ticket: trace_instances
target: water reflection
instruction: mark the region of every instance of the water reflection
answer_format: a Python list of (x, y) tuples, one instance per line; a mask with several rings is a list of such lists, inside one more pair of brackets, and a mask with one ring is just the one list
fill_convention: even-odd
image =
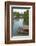
[(23, 18), (21, 19), (14, 19), (13, 22), (13, 36), (16, 36), (17, 34), (18, 29), (19, 27), (23, 27), (23, 23), (24, 19)]

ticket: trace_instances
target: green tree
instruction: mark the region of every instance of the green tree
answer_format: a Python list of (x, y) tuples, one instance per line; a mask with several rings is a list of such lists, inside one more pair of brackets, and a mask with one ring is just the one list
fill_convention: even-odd
[(23, 24), (24, 24), (28, 25), (29, 23), (29, 10), (25, 11), (27, 12), (24, 12), (23, 16), (24, 20)]
[(20, 13), (16, 12), (16, 17), (19, 18), (19, 14)]

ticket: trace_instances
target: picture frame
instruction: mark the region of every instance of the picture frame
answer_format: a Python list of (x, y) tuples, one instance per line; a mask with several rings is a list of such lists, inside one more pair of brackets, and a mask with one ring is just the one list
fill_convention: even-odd
[[(35, 42), (35, 3), (32, 2), (12, 2), (12, 1), (7, 1), (5, 2), (5, 44), (16, 44), (16, 43), (32, 43), (32, 42), (34, 43)], [(23, 33), (20, 35), (21, 32), (23, 32), (23, 31), (17, 31), (20, 32), (17, 36), (15, 31), (16, 31), (16, 30), (18, 26), (16, 26), (16, 29), (14, 29), (14, 24), (18, 22), (16, 22), (17, 19), (14, 19), (14, 18), (19, 18), (19, 19), (18, 21), (20, 24), (17, 24), (17, 25), (21, 25), (22, 26), (23, 24), (22, 23), (23, 22), (22, 19), (20, 19), (20, 18), (23, 18), (21, 15), (23, 15), (23, 12), (24, 12), (25, 16), (27, 16), (26, 13), (29, 13), (29, 20), (26, 22), (26, 19), (24, 19), (24, 23), (26, 23), (27, 25), (29, 25), (28, 27), (30, 28), (25, 28), (25, 26), (24, 26), (24, 31), (28, 31), (28, 33), (27, 33), (28, 35), (22, 35)], [(29, 12), (27, 12), (29, 8), (30, 8)], [(18, 14), (21, 14), (20, 17), (19, 16)], [(17, 16), (14, 16), (14, 15), (17, 15)], [(22, 28), (20, 30), (23, 30)], [(21, 21), (19, 22), (19, 20)], [(19, 12), (19, 13), (16, 13)], [(15, 35), (14, 32), (15, 32)], [(14, 13), (15, 12), (15, 14)], [(28, 22), (28, 21), (30, 21)], [(11, 25), (13, 25), (11, 26)], [(13, 35), (11, 36), (11, 35)], [(19, 10), (20, 9), (20, 10)], [(11, 14), (12, 13), (12, 14)], [(22, 14), (21, 13), (22, 13)], [(14, 14), (14, 15), (13, 14)], [(18, 16), (18, 17), (17, 16)], [(24, 18), (25, 18), (25, 17)], [(15, 21), (14, 20), (15, 20)], [(28, 24), (29, 23), (29, 24)], [(24, 24), (25, 25), (25, 24)], [(27, 27), (27, 26), (26, 26)], [(20, 27), (19, 28), (20, 28)], [(19, 30), (19, 29), (18, 29)], [(14, 31), (15, 30), (15, 31)], [(19, 35), (20, 35), (20, 36)], [(22, 35), (22, 36), (21, 36)], [(23, 37), (22, 37), (23, 36)]]

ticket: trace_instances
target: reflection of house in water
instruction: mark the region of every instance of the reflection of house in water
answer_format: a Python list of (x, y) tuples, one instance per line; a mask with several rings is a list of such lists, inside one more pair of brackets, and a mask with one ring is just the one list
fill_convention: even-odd
[[(28, 24), (29, 22), (28, 21), (29, 21), (29, 10), (27, 10), (24, 12), (24, 14), (20, 14), (19, 12), (13, 12), (13, 24), (14, 26), (13, 26), (14, 35), (15, 35), (15, 32), (16, 34), (18, 33), (28, 33), (29, 31), (28, 31), (29, 26), (28, 26), (29, 24)], [(17, 32), (17, 33), (16, 32)]]

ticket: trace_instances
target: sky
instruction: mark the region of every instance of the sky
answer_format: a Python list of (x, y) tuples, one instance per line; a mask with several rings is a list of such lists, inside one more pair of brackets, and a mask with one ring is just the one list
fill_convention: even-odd
[(19, 12), (21, 14), (25, 14), (23, 13), (29, 9), (13, 9), (13, 12)]

